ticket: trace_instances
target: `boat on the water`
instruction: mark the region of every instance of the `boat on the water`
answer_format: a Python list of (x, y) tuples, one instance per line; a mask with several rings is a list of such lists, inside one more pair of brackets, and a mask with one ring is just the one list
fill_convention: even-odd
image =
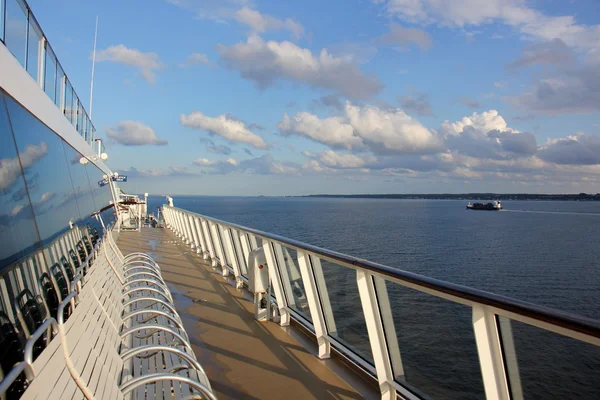
[(471, 204), (471, 203), (467, 204), (466, 208), (468, 209), (475, 210), (488, 210), (495, 211), (502, 210), (502, 205), (500, 201), (492, 201), (494, 202), (482, 203), (475, 203)]

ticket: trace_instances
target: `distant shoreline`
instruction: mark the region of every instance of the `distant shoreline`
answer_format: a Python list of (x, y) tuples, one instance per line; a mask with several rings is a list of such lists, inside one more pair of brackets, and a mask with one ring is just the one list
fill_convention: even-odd
[(291, 197), (305, 197), (328, 198), (351, 198), (374, 199), (411, 199), (415, 200), (419, 199), (432, 200), (531, 200), (584, 201), (600, 201), (600, 193), (596, 194), (588, 194), (584, 193), (576, 194), (521, 194), (517, 193), (511, 194), (489, 193), (464, 193), (460, 194), (349, 194), (345, 195), (327, 194), (319, 194), (300, 196), (288, 196)]

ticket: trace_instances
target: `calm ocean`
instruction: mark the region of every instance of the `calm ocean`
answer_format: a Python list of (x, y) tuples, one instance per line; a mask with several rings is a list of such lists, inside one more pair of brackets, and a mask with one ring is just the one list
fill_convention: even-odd
[[(600, 320), (600, 202), (568, 202), (506, 201), (502, 212), (465, 211), (466, 201), (366, 199), (283, 198), (174, 196), (175, 206), (205, 215), (274, 233), (397, 268), (504, 295)], [(481, 398), (483, 394), (469, 308), (388, 284), (396, 331), (402, 357), (405, 382), (436, 398)], [(517, 386), (519, 375), (524, 398), (600, 398), (600, 352), (597, 348), (514, 322), (510, 325), (515, 343), (519, 371), (510, 371), (512, 385)], [(368, 343), (353, 274), (339, 266), (323, 264), (331, 299), (338, 337), (369, 358)], [(165, 201), (161, 197), (149, 197), (149, 212)], [(504, 321), (500, 321), (504, 333), (509, 331)]]

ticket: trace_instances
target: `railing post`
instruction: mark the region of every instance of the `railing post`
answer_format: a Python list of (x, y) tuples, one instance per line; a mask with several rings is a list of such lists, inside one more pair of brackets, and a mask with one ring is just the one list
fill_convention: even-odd
[(372, 274), (364, 270), (357, 269), (357, 284), (372, 352), (382, 399), (387, 400), (396, 399), (396, 390), (393, 384), (394, 380), (394, 375), (387, 345), (384, 327), (380, 312), (374, 280)]
[(192, 221), (192, 219), (191, 215), (186, 213), (185, 215), (186, 225), (188, 227), (190, 244), (191, 249), (195, 251), (197, 247), (197, 239)]
[(171, 208), (169, 209), (170, 221), (170, 227), (173, 232), (176, 233), (177, 227), (175, 213), (173, 209)]
[(178, 212), (176, 210), (172, 210), (173, 218), (173, 231), (177, 237), (180, 237), (180, 228)]
[(164, 206), (162, 208), (162, 212), (163, 218), (166, 228), (171, 229), (172, 231), (171, 216), (171, 211), (168, 207)]
[(186, 216), (188, 217), (188, 221), (192, 235), (193, 243), (193, 248), (196, 253), (198, 251), (200, 247), (200, 243), (197, 231), (194, 222), (194, 218), (190, 213)]
[(216, 257), (217, 257), (214, 246), (214, 243), (211, 237), (209, 226), (209, 223), (205, 220), (203, 219), (201, 223), (202, 225), (203, 230), (208, 245), (208, 249), (211, 259), (211, 266), (214, 268), (218, 267), (217, 266), (217, 262)]
[(181, 211), (177, 211), (178, 219), (179, 223), (180, 239), (186, 244), (187, 244), (186, 240), (186, 236), (184, 223), (183, 218), (183, 214)]
[(184, 212), (181, 213), (183, 223), (184, 231), (185, 243), (191, 247), (193, 249), (192, 243), (193, 244), (191, 231), (190, 230), (189, 222), (187, 216), (188, 215)]
[(221, 264), (221, 268), (222, 276), (226, 277), (230, 274), (226, 266), (227, 264), (227, 260), (225, 256), (223, 251), (223, 247), (221, 241), (221, 237), (218, 224), (211, 221), (210, 223), (211, 233), (215, 244), (217, 256)]
[(200, 247), (197, 251), (198, 254), (202, 256), (202, 260), (207, 258), (206, 252), (207, 254), (207, 248), (206, 241), (202, 228), (200, 219), (198, 217), (194, 217), (193, 219), (194, 221), (200, 242)]
[(224, 228), (224, 234), (225, 250), (229, 255), (229, 259), (231, 259), (235, 277), (236, 283), (236, 288), (241, 288), (243, 284), (241, 277), (241, 268), (239, 264), (236, 252), (235, 253), (234, 242), (232, 236), (232, 228)]
[(504, 365), (498, 327), (495, 314), (482, 305), (478, 304), (473, 304), (472, 320), (482, 377), (487, 400), (493, 399), (508, 400), (510, 396)]
[(265, 253), (265, 257), (267, 261), (269, 275), (272, 287), (275, 293), (280, 316), (280, 326), (289, 326), (290, 322), (290, 315), (284, 289), (280, 271), (281, 267), (278, 265), (274, 249), (274, 243), (270, 241), (265, 241), (263, 248)]
[(311, 261), (311, 257), (305, 252), (298, 251), (298, 258), (299, 268), (303, 283), (312, 320), (315, 330), (315, 334), (317, 339), (318, 345), (319, 358), (323, 359), (330, 358), (330, 342), (328, 338), (328, 334), (322, 304), (319, 298), (319, 292), (316, 281), (313, 267)]

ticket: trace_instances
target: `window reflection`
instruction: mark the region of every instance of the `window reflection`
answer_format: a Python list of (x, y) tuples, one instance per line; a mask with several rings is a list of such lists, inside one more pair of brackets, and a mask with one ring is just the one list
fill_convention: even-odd
[(27, 25), (27, 13), (20, 0), (6, 0), (5, 41), (6, 46), (20, 63), (25, 66), (26, 45)]
[(90, 221), (89, 217), (96, 209), (91, 193), (90, 186), (86, 169), (86, 165), (81, 163), (82, 155), (65, 142), (63, 145), (74, 191), (74, 197), (79, 207), (80, 219), (79, 221), (84, 224)]
[[(96, 210), (102, 209), (111, 204), (112, 198), (111, 190), (109, 185), (100, 186), (104, 173), (91, 163), (87, 165), (87, 170)], [(115, 218), (114, 213), (114, 208), (110, 208), (101, 213), (101, 215), (104, 223), (107, 227), (114, 222)], [(92, 221), (91, 225), (94, 226), (101, 232), (101, 225), (96, 221)]]
[(11, 99), (7, 98), (6, 102), (20, 157), (32, 207), (36, 218), (40, 237), (45, 244), (69, 228), (69, 222), (75, 222), (81, 218), (73, 201), (73, 190), (63, 148), (62, 139), (56, 135), (26, 110)]
[[(22, 173), (6, 111), (6, 106), (4, 101), (5, 95), (0, 91), (0, 201), (2, 205), (0, 209), (0, 270), (12, 264), (34, 250), (39, 247), (39, 237), (37, 232)], [(31, 147), (26, 151), (25, 158), (21, 163), (30, 167), (45, 157), (47, 153), (46, 146), (38, 142), (38, 146)]]

